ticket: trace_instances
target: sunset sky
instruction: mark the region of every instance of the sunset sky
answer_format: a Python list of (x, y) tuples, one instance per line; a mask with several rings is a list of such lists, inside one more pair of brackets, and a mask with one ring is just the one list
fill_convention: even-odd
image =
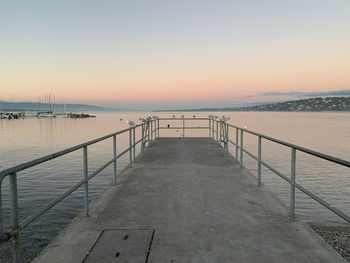
[(350, 89), (350, 0), (277, 0), (207, 1), (203, 0), (115, 1), (73, 1), (69, 0), (17, 1), (0, 1), (0, 100), (21, 101), (36, 101), (50, 90), (57, 100), (69, 103), (85, 103), (113, 107), (173, 107), (187, 107), (227, 105), (249, 98), (259, 99), (262, 93), (270, 92), (288, 93), (297, 91), (306, 93)]

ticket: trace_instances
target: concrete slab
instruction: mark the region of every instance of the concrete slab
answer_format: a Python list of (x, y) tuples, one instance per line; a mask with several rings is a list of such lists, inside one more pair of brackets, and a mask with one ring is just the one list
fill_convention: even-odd
[(104, 230), (99, 238), (92, 248), (88, 255), (83, 262), (88, 263), (102, 262), (109, 263), (143, 263), (147, 261), (153, 238), (154, 231), (153, 229), (121, 230), (110, 229)]
[(347, 262), (328, 246), (312, 229), (302, 222), (288, 220), (288, 210), (275, 195), (263, 186), (259, 189), (256, 185), (256, 180), (246, 169), (240, 169), (238, 164), (212, 140), (205, 138), (160, 138), (143, 155), (138, 157), (134, 168), (126, 170), (118, 179), (118, 185), (108, 187), (92, 205), (90, 218), (78, 216), (33, 262), (82, 262), (96, 242), (104, 229), (155, 229), (152, 245), (148, 258), (148, 263), (169, 262), (320, 262)]

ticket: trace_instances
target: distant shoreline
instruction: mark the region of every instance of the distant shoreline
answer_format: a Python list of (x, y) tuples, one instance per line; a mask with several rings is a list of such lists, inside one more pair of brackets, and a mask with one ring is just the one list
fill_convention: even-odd
[(266, 104), (250, 106), (240, 107), (231, 107), (209, 108), (186, 109), (174, 110), (159, 110), (156, 112), (172, 112), (176, 111), (181, 112), (350, 112), (350, 96), (348, 97), (337, 97), (315, 98), (298, 100), (282, 102)]
[(258, 113), (265, 112), (274, 112), (293, 113), (291, 112), (298, 113), (318, 113), (316, 112), (323, 113), (338, 113), (336, 112), (343, 113), (350, 113), (350, 110), (337, 110), (313, 111), (309, 110), (311, 111), (266, 111), (260, 110), (262, 111), (244, 110), (214, 110), (216, 109), (210, 110), (198, 110), (195, 109), (191, 110), (155, 110), (151, 112), (260, 112)]

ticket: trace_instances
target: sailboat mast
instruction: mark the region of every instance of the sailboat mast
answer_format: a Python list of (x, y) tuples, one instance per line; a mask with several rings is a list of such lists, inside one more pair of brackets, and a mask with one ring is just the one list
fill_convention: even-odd
[(49, 111), (51, 114), (52, 110), (51, 99), (51, 95), (49, 92)]

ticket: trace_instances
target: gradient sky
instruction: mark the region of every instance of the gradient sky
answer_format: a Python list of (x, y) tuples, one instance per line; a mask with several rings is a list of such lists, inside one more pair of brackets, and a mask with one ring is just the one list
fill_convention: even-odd
[(36, 101), (50, 90), (59, 101), (70, 103), (86, 103), (116, 107), (166, 107), (228, 104), (238, 98), (268, 92), (316, 92), (350, 89), (350, 0), (286, 0), (198, 1), (192, 0), (126, 1), (72, 1), (60, 0), (4, 1), (0, 3), (0, 100)]

